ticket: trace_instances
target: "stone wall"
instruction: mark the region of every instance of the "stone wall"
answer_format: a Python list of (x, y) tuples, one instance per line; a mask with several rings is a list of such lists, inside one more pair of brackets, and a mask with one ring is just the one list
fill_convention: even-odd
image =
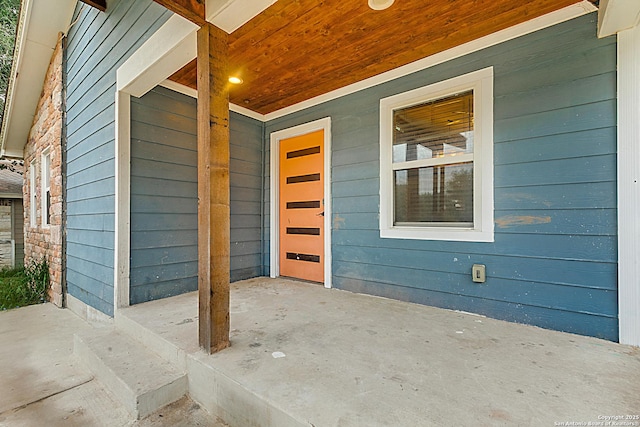
[[(53, 53), (37, 108), (27, 144), (24, 150), (25, 166), (23, 192), (24, 202), (25, 264), (34, 261), (39, 262), (46, 257), (50, 269), (51, 287), (49, 295), (51, 301), (60, 307), (63, 303), (62, 277), (62, 171), (61, 167), (63, 110), (63, 62), (62, 39), (61, 36)], [(43, 224), (41, 182), (42, 184), (42, 158), (47, 149), (50, 155), (50, 205), (49, 224)], [(35, 192), (35, 224), (32, 226), (31, 213), (31, 192)], [(31, 188), (31, 168), (35, 169), (35, 187)]]

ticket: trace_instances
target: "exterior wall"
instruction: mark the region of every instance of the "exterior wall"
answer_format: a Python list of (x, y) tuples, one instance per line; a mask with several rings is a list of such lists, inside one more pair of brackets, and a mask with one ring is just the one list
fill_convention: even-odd
[[(34, 120), (24, 152), (24, 183), (23, 187), (24, 213), (24, 243), (25, 263), (38, 262), (44, 259), (48, 260), (51, 285), (49, 295), (50, 301), (61, 307), (63, 303), (62, 276), (62, 208), (63, 202), (62, 179), (62, 139), (63, 117), (63, 52), (61, 39), (59, 39), (46, 74), (42, 93), (35, 114)], [(50, 225), (43, 225), (42, 210), (43, 203), (41, 190), (42, 176), (42, 155), (47, 149), (50, 155)], [(36, 210), (35, 227), (31, 223), (31, 202), (30, 195), (35, 192)], [(35, 168), (35, 188), (31, 188), (30, 178), (31, 168)]]
[[(332, 122), (333, 285), (337, 288), (488, 315), (497, 318), (613, 340), (618, 340), (616, 262), (616, 37), (597, 39), (595, 13), (503, 43), (366, 90), (301, 111), (267, 123), (266, 134), (330, 115)], [(494, 189), (495, 243), (478, 243), (384, 239), (379, 238), (379, 99), (490, 66), (494, 66)], [(487, 265), (487, 282), (481, 285), (472, 283), (470, 272), (473, 263)], [(265, 239), (269, 237), (268, 205), (264, 209)], [(265, 265), (269, 258), (265, 244)], [(268, 199), (268, 187), (263, 196)]]
[(66, 58), (67, 88), (67, 145), (66, 149), (67, 187), (67, 291), (79, 300), (109, 315), (113, 315), (114, 301), (114, 242), (115, 182), (115, 98), (116, 69), (136, 50), (170, 17), (171, 13), (151, 0), (111, 0), (106, 14), (90, 7), (82, 7), (79, 2), (72, 22), (77, 21), (68, 34), (68, 46)]
[(134, 304), (196, 290), (198, 285), (197, 218), (197, 142), (196, 99), (159, 87), (140, 98), (131, 97), (131, 226), (130, 303)]
[(231, 226), (230, 232), (231, 248), (231, 282), (259, 276), (263, 274), (263, 269), (261, 259), (261, 194), (263, 186), (262, 171), (263, 153), (263, 123), (230, 111), (230, 204)]
[[(159, 86), (139, 99), (132, 98), (131, 157), (131, 285), (130, 300), (134, 304), (197, 290), (198, 257), (197, 248), (197, 139), (196, 100)], [(231, 216), (231, 280), (235, 281), (261, 275), (260, 238), (260, 222), (262, 159), (262, 123), (231, 112), (230, 119), (230, 143), (231, 171), (230, 178)]]

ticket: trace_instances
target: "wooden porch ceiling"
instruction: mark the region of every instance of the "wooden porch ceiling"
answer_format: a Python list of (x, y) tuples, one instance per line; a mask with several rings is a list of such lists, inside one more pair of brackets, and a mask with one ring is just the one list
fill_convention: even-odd
[[(430, 0), (397, 0), (388, 10), (376, 11), (369, 9), (366, 0), (280, 0), (229, 36), (229, 60), (231, 73), (240, 76), (245, 83), (231, 88), (230, 95), (231, 102), (261, 114), (266, 114), (376, 75), (576, 3), (581, 0)], [(196, 89), (196, 64), (195, 60), (169, 78), (174, 81)]]

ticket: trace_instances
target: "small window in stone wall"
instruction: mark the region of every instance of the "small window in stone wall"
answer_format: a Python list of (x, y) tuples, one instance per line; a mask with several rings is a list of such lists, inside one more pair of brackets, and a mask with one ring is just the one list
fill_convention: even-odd
[(30, 179), (29, 184), (29, 199), (30, 207), (29, 205), (30, 224), (31, 228), (36, 226), (36, 216), (37, 212), (36, 203), (36, 165), (34, 160), (30, 165), (29, 170)]
[(50, 223), (50, 183), (51, 157), (48, 151), (42, 154), (41, 173), (41, 191), (42, 189), (41, 206), (42, 211), (41, 214), (42, 222), (42, 226), (48, 226)]

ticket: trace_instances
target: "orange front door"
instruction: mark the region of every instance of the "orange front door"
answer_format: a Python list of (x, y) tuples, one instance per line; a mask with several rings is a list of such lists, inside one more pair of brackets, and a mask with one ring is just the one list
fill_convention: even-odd
[(320, 130), (301, 136), (280, 140), (280, 151), (279, 155), (280, 167), (279, 177), (280, 205), (279, 211), (280, 215), (280, 275), (324, 283), (324, 143), (324, 131)]

